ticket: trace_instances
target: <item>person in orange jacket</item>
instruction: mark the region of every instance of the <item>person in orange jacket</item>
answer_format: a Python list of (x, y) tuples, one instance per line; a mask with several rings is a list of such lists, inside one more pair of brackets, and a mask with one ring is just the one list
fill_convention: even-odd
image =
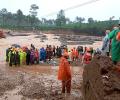
[(83, 56), (82, 60), (82, 64), (84, 64), (85, 65), (90, 63), (92, 59), (92, 56), (90, 48), (86, 48), (86, 51)]
[(60, 60), (60, 63), (58, 73), (58, 80), (61, 80), (62, 82), (62, 93), (66, 93), (64, 92), (70, 93), (71, 91), (71, 72), (70, 65), (68, 61), (68, 57), (69, 57), (67, 52), (65, 53), (64, 53)]
[(76, 51), (74, 47), (71, 51), (72, 55), (72, 61), (75, 61), (76, 57)]

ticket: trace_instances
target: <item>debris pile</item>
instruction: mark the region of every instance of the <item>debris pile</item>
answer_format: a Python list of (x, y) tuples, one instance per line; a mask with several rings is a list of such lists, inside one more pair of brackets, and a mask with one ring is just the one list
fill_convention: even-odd
[(120, 94), (120, 72), (117, 71), (110, 58), (97, 55), (89, 65), (85, 66), (83, 74), (83, 96), (85, 100), (119, 100)]

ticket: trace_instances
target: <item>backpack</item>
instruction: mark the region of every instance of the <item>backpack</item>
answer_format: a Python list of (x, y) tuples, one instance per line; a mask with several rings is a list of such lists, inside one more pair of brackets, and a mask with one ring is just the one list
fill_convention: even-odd
[(120, 32), (118, 32), (116, 36), (116, 40), (119, 41), (120, 41)]

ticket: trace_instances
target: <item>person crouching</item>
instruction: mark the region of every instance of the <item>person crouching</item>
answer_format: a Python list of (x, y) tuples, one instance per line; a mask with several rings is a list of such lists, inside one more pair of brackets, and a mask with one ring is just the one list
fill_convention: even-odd
[(58, 73), (58, 80), (61, 80), (62, 82), (62, 93), (66, 93), (64, 92), (70, 93), (71, 91), (71, 72), (70, 65), (68, 61), (68, 57), (69, 57), (67, 52), (65, 53), (64, 53), (60, 60), (60, 63)]

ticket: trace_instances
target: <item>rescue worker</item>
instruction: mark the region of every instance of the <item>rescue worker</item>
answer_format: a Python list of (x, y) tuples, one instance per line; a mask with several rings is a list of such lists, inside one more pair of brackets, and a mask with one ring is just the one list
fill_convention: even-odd
[(42, 61), (46, 62), (46, 51), (43, 46), (40, 50), (40, 61)]
[(32, 43), (31, 45), (31, 49), (35, 50), (35, 47)]
[(74, 47), (71, 51), (72, 55), (71, 53), (72, 57), (72, 61), (75, 61), (76, 57), (76, 51)]
[(92, 59), (91, 51), (90, 48), (86, 48), (86, 51), (83, 56), (82, 61), (83, 66), (84, 65), (89, 64)]
[(110, 32), (108, 36), (109, 39), (112, 39), (111, 48), (111, 54), (112, 60), (115, 65), (119, 62), (120, 62), (120, 41), (116, 39), (116, 37), (118, 33), (119, 31), (120, 33), (120, 28), (119, 30), (120, 26), (120, 24), (119, 22), (118, 28), (114, 29), (112, 29), (114, 30)]
[(9, 55), (8, 55), (10, 51), (11, 48), (7, 48), (9, 49), (6, 49), (6, 62), (9, 62)]
[(29, 49), (27, 49), (26, 52), (26, 64), (29, 65), (30, 63), (30, 53), (31, 53)]
[(25, 64), (26, 64), (26, 53), (27, 52), (23, 51), (23, 59), (22, 63)]
[(59, 59), (59, 47), (57, 46), (56, 51), (56, 55)]
[(23, 53), (22, 49), (19, 50), (20, 58), (20, 65), (24, 64), (23, 63)]
[(34, 64), (34, 58), (35, 56), (34, 51), (35, 50), (31, 49), (30, 58), (30, 63), (33, 64)]
[(9, 54), (8, 53), (9, 59), (9, 66), (12, 66), (14, 59), (13, 48), (11, 48)]
[(62, 55), (62, 50), (60, 46), (58, 49), (58, 57), (60, 58)]
[(71, 51), (72, 50), (68, 50), (69, 59), (68, 57), (69, 64), (72, 62)]
[(108, 37), (108, 35), (110, 32), (110, 30), (106, 30), (105, 34), (106, 34), (104, 38), (103, 39), (102, 51), (102, 55), (109, 56), (110, 48), (110, 41)]
[(82, 53), (83, 53), (83, 46), (78, 46), (77, 48), (79, 55)]
[(56, 55), (56, 48), (57, 47), (53, 46), (53, 54), (54, 58)]
[(90, 47), (90, 52), (92, 56), (94, 52), (94, 51), (93, 47)]
[(46, 59), (48, 59), (48, 58), (49, 46), (47, 44), (46, 49)]
[(79, 57), (79, 54), (77, 49), (75, 49), (75, 60), (77, 61)]
[(48, 60), (51, 61), (53, 54), (53, 50), (50, 44), (49, 47), (48, 56), (47, 54), (48, 58)]
[(58, 73), (58, 80), (61, 80), (62, 82), (62, 93), (67, 93), (65, 92), (70, 93), (71, 91), (71, 72), (70, 65), (68, 61), (68, 53), (64, 53), (60, 60), (60, 63)]
[(78, 55), (79, 53), (78, 57), (81, 63), (84, 52), (83, 51), (83, 46), (78, 46), (77, 51), (78, 49)]
[(20, 56), (18, 51), (16, 51), (15, 54), (14, 58), (15, 66), (17, 65), (20, 66)]

